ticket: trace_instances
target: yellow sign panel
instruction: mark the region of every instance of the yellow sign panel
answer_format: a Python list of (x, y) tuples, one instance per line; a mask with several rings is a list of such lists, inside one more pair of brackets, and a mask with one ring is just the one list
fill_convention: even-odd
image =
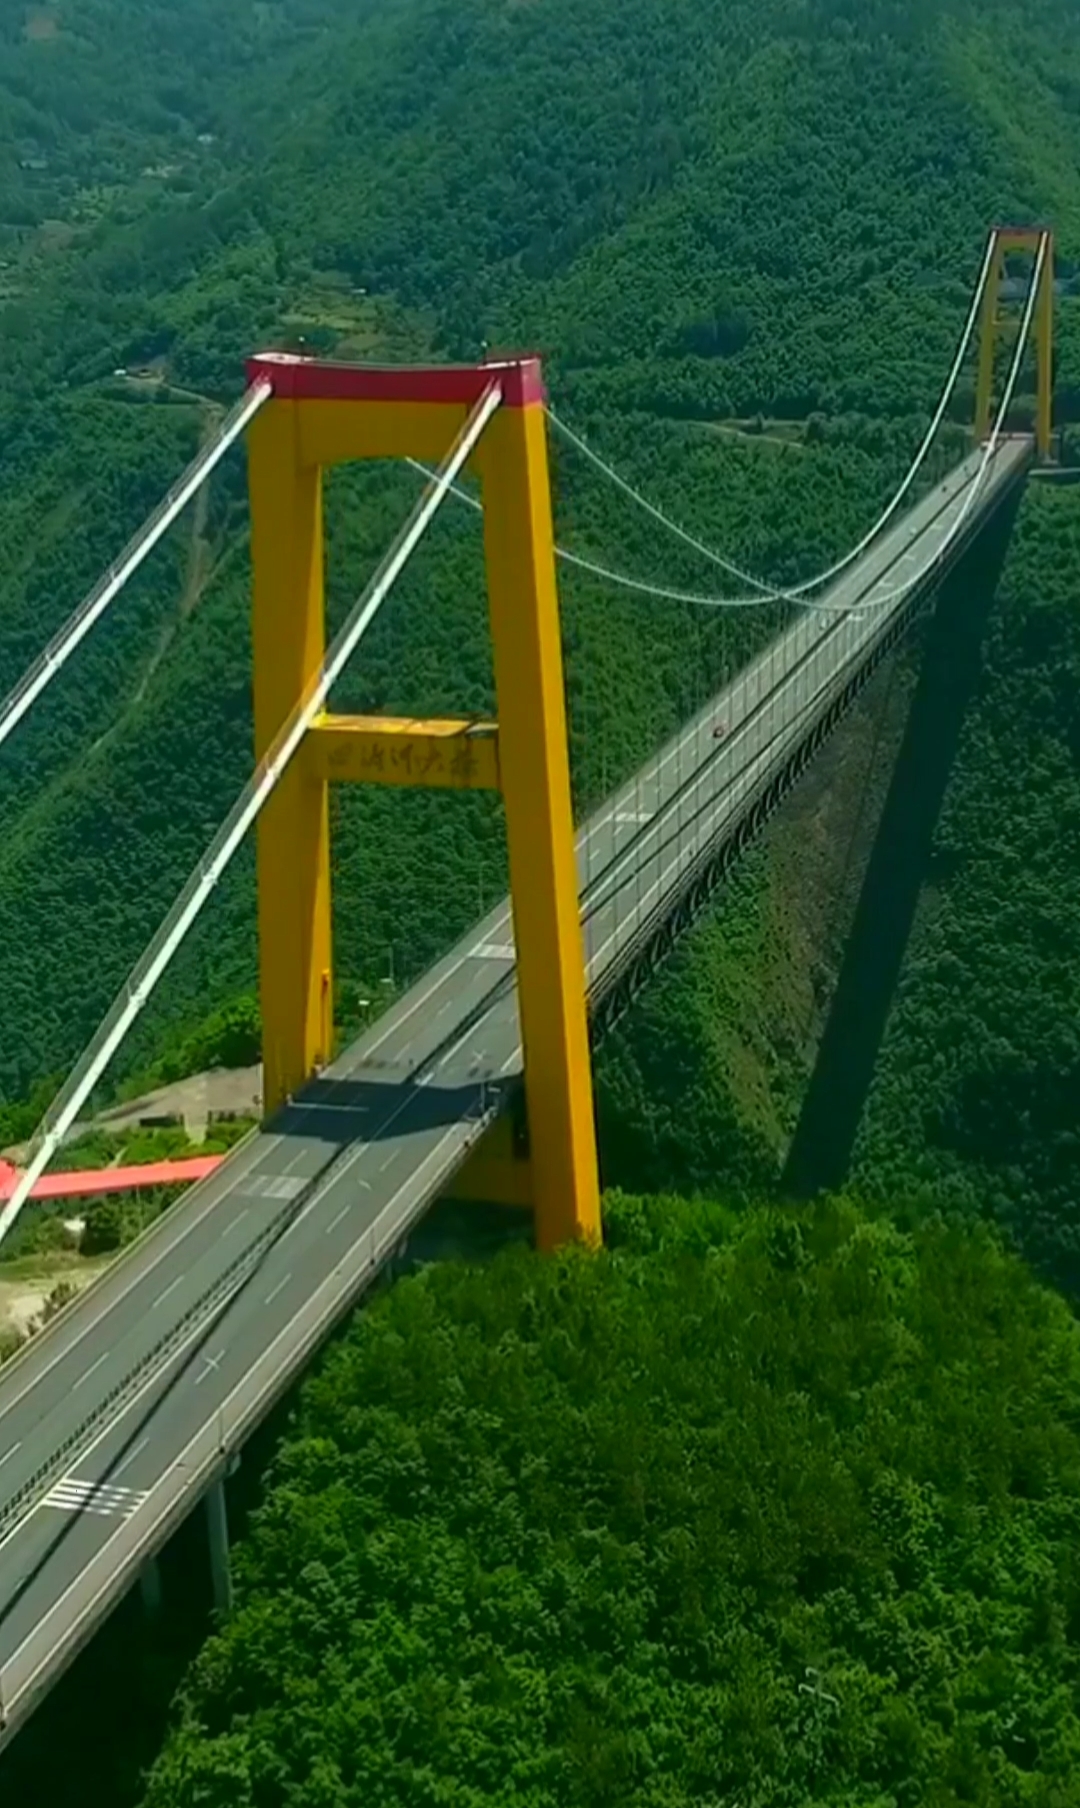
[(467, 789), (499, 789), (498, 729), (494, 722), (327, 715), (316, 721), (309, 733), (303, 755), (308, 776), (319, 780)]

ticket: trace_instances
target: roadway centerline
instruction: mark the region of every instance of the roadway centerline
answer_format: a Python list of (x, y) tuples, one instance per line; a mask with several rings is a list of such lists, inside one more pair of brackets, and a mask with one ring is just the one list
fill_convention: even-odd
[(75, 1381), (73, 1385), (74, 1390), (81, 1388), (85, 1383), (108, 1358), (110, 1354), (109, 1350), (105, 1350), (89, 1367), (83, 1371)]

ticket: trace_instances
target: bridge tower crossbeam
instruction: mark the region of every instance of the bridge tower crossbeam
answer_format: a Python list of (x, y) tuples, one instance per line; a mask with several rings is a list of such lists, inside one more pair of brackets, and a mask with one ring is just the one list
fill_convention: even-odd
[[(249, 381), (269, 380), (274, 396), (249, 429), (256, 758), (261, 758), (320, 672), (325, 650), (322, 494), (323, 468), (345, 460), (398, 457), (438, 463), (486, 391), (498, 382), (502, 402), (484, 432), (473, 461), (480, 483), (498, 721), (425, 721), (321, 714), (258, 821), (257, 863), (260, 982), (264, 1051), (264, 1107), (268, 1116), (330, 1059), (332, 1046), (331, 872), (328, 786), (334, 779), (454, 788), (498, 787), (505, 802), (529, 1148), (525, 1192), (534, 1209), (539, 1246), (600, 1239), (600, 1220), (584, 957), (579, 911), (542, 376), (534, 358), (470, 367), (379, 369), (267, 354), (249, 362)], [(488, 1168), (501, 1166), (502, 1139), (494, 1136)], [(517, 1151), (511, 1168), (520, 1191), (523, 1165)]]
[(1039, 459), (1045, 461), (1050, 458), (1052, 430), (1054, 298), (1054, 237), (1048, 229), (1036, 227), (996, 227), (991, 232), (991, 258), (983, 300), (976, 400), (976, 441), (983, 445), (991, 434), (995, 357), (999, 335), (1005, 323), (1001, 315), (1001, 293), (1008, 254), (1021, 251), (1036, 256), (1045, 237), (1046, 251), (1039, 280), (1039, 290), (1032, 326), (1032, 336), (1036, 349), (1037, 389), (1035, 440)]

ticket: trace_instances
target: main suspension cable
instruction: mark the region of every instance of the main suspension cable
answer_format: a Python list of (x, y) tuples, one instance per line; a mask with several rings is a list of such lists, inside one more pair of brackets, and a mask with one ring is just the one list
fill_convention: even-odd
[(200, 450), (177, 481), (42, 652), (0, 706), (0, 747), (141, 565), (272, 394), (270, 382), (263, 380), (250, 387), (226, 418), (211, 442)]
[(556, 430), (594, 465), (606, 478), (666, 530), (733, 577), (773, 600), (796, 601), (833, 579), (854, 563), (889, 523), (905, 499), (925, 461), (951, 401), (978, 320), (994, 255), (996, 234), (991, 234), (962, 335), (944, 388), (924, 438), (905, 477), (877, 520), (848, 553), (812, 578), (786, 590), (748, 572), (675, 522), (625, 479), (547, 404), (546, 412)]
[[(601, 581), (658, 600), (722, 611), (760, 609), (773, 606), (778, 599), (773, 593), (742, 596), (718, 596), (668, 587), (624, 573), (576, 553), (557, 544), (553, 550), (560, 561)], [(828, 615), (858, 615), (878, 606), (878, 598), (851, 604), (831, 603), (821, 599), (794, 596), (794, 605), (807, 612)], [(482, 502), (459, 483), (451, 487), (455, 498), (480, 515), (484, 514)], [(433, 476), (432, 469), (420, 461), (410, 457), (403, 461), (427, 481)]]

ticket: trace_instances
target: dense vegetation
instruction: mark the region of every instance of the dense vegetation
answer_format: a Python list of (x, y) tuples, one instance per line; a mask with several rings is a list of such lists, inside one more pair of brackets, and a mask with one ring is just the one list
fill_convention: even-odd
[(1063, 1804), (1073, 1797), (1080, 1745), (1075, 1699), (1080, 1638), (1078, 1530), (1080, 1343), (1069, 1313), (990, 1242), (936, 1224), (910, 1238), (841, 1206), (794, 1217), (619, 1198), (611, 1203), (612, 1255), (538, 1263), (524, 1251), (483, 1270), (442, 1266), (403, 1283), (363, 1317), (308, 1384), (241, 1560), (237, 1612), (203, 1652), (182, 1694), (178, 1723), (147, 1788), (146, 1808), (334, 1804), (687, 1804)]
[[(199, 1660), (147, 1808), (345, 1808), (353, 1802), (540, 1803), (1065, 1804), (1077, 1769), (1077, 1341), (1063, 1309), (969, 1219), (992, 1218), (1063, 1288), (1080, 1286), (1077, 1143), (1080, 801), (1080, 498), (1031, 488), (1016, 536), (857, 1157), (857, 1189), (882, 1203), (881, 1223), (841, 1205), (794, 1217), (618, 1200), (607, 1257), (426, 1273), (357, 1324), (308, 1386), (241, 1568), (241, 1611)], [(1053, 218), (1060, 245), (1059, 417), (1080, 420), (1080, 47), (1071, 0), (624, 0), (389, 0), (204, 1), (60, 0), (0, 20), (0, 544), (0, 691), (42, 644), (237, 394), (246, 350), (296, 341), (358, 357), (477, 356), (484, 345), (539, 345), (557, 405), (659, 503), (749, 567), (795, 580), (850, 543), (903, 468), (938, 392), (991, 218)], [(251, 746), (243, 469), (235, 459), (12, 743), (0, 764), (0, 1142), (24, 1136), (240, 786)], [(630, 1189), (719, 1193), (742, 1206), (775, 1186), (824, 1014), (904, 699), (903, 667), (883, 678), (753, 859), (601, 1054), (599, 1080), (605, 1170)], [(351, 794), (335, 801), (338, 1014), (343, 1024), (419, 970), (503, 885), (501, 816), (488, 799)], [(563, 594), (576, 792), (584, 806), (741, 661), (771, 621), (648, 603), (568, 575)], [(475, 522), (449, 511), (366, 646), (341, 700), (388, 709), (482, 709), (491, 699)], [(231, 875), (116, 1076), (131, 1083), (254, 1052), (251, 863)], [(671, 547), (560, 446), (554, 455), (560, 537), (636, 573), (712, 591), (718, 573)], [(328, 497), (331, 612), (338, 619), (413, 499), (413, 478), (382, 468), (335, 475)], [(972, 399), (966, 376), (938, 457), (955, 458)]]

